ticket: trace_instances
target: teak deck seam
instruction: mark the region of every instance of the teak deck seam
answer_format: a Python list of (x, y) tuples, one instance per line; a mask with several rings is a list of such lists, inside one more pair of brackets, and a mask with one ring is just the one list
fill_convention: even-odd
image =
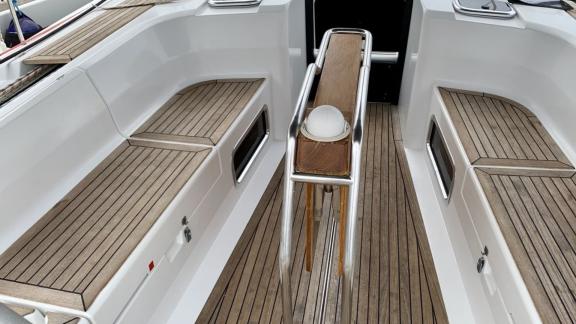
[[(447, 317), (433, 261), (403, 148), (397, 122), (397, 109), (385, 104), (368, 104), (362, 161), (362, 179), (359, 206), (359, 244), (357, 268), (353, 296), (353, 312), (357, 323), (407, 322), (412, 323), (448, 323)], [(198, 323), (248, 322), (253, 323), (280, 323), (282, 316), (278, 263), (279, 234), (282, 199), (282, 165), (280, 165), (228, 261), (198, 319)], [(314, 264), (310, 273), (305, 270), (305, 214), (305, 196), (302, 183), (295, 187), (292, 264), (294, 321), (305, 323), (337, 323), (341, 315), (339, 292), (341, 288), (340, 278), (337, 274), (337, 246), (331, 246), (329, 237), (338, 233), (333, 217), (335, 212), (330, 195), (324, 202), (324, 214), (314, 227), (316, 240), (315, 245)], [(330, 277), (325, 277), (324, 270), (330, 263), (332, 270)], [(326, 308), (320, 307), (323, 294), (327, 296)], [(326, 292), (322, 283), (327, 279), (328, 284)]]

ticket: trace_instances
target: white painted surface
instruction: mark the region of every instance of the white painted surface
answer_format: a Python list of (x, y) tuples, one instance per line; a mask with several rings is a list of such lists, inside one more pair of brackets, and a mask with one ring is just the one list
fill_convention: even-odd
[(11, 103), (11, 109), (7, 109), (4, 115), (0, 117), (0, 146), (2, 153), (0, 164), (0, 220), (2, 224), (0, 238), (0, 252), (4, 250), (19, 237), (71, 189), (123, 140), (117, 132), (104, 103), (86, 76), (79, 71), (73, 71), (59, 79), (54, 75), (38, 86), (34, 98), (19, 98)]

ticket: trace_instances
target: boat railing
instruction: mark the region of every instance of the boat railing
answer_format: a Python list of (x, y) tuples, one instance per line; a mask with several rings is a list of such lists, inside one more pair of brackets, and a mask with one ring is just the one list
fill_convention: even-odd
[[(357, 210), (360, 181), (361, 153), (371, 60), (372, 44), (372, 37), (370, 32), (360, 29), (335, 28), (327, 31), (324, 35), (315, 62), (309, 65), (305, 77), (288, 131), (286, 158), (285, 163), (283, 212), (281, 226), (280, 251), (279, 261), (284, 323), (289, 324), (293, 323), (292, 295), (290, 277), (290, 270), (292, 246), (293, 196), (295, 182), (347, 186), (349, 191), (347, 207), (345, 249), (343, 267), (342, 323), (351, 323), (352, 308), (352, 293), (354, 276), (357, 226)], [(360, 34), (363, 38), (363, 57), (358, 82), (352, 132), (352, 145), (350, 171), (348, 176), (333, 176), (314, 174), (295, 173), (295, 160), (297, 137), (303, 121), (311, 90), (316, 77), (321, 74), (330, 38), (333, 34)]]
[(32, 309), (39, 312), (44, 317), (46, 324), (48, 321), (46, 320), (48, 314), (57, 314), (69, 316), (72, 318), (77, 318), (85, 320), (87, 324), (95, 324), (96, 322), (90, 314), (86, 312), (70, 308), (24, 299), (0, 294), (0, 304), (8, 306), (14, 306), (23, 308)]

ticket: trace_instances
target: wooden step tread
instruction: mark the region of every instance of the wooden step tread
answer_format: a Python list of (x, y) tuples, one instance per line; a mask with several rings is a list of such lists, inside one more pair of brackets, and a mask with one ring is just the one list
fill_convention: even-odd
[(548, 323), (572, 323), (576, 322), (576, 242), (576, 178), (573, 171), (544, 171), (477, 168), (476, 172), (499, 226), (543, 322)]
[[(401, 140), (395, 133), (399, 125), (393, 122), (393, 107), (387, 104), (369, 104), (366, 117), (359, 204), (359, 248), (352, 311), (355, 323), (448, 323), (447, 316), (425, 230)], [(280, 165), (226, 265), (198, 319), (197, 323), (281, 323), (282, 311), (279, 281), (278, 257), (282, 203), (282, 177), (283, 165)], [(311, 273), (305, 270), (305, 196), (302, 183), (295, 186), (293, 234), (292, 285), (295, 323), (340, 323), (340, 305), (341, 281), (337, 274), (338, 254), (337, 238), (331, 245), (330, 234), (339, 232), (332, 216), (334, 211), (330, 195), (324, 203), (324, 215), (314, 227), (316, 231), (314, 262)], [(327, 278), (325, 274), (330, 263), (332, 270)], [(326, 306), (322, 307), (323, 296), (326, 296)]]
[(130, 141), (122, 144), (6, 251), (0, 257), (0, 294), (8, 295), (86, 311), (102, 290), (200, 165), (209, 153), (210, 149), (155, 143), (148, 144), (141, 141)]
[(440, 92), (444, 102), (471, 164), (477, 166), (494, 166), (519, 167), (573, 169), (573, 166), (557, 144), (537, 118), (529, 109), (508, 99), (488, 94), (451, 89), (440, 88)]
[(189, 87), (179, 92), (174, 96), (162, 107), (142, 126), (131, 136), (134, 138), (141, 138), (176, 142), (193, 144), (212, 145), (217, 144), (262, 85), (264, 79), (236, 79), (234, 80), (216, 80), (199, 83)]

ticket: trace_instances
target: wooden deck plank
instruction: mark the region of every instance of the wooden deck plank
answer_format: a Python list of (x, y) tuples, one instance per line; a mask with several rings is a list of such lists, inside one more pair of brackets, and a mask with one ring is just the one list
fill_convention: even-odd
[(89, 14), (93, 18), (63, 37), (60, 41), (48, 46), (29, 58), (24, 60), (24, 64), (65, 64), (82, 54), (145, 12), (153, 6), (153, 4), (145, 5), (133, 6), (117, 9), (95, 11)]
[[(395, 139), (393, 108), (388, 105), (369, 104), (362, 176), (362, 208), (359, 212), (361, 237), (358, 257), (357, 280), (354, 289), (354, 314), (356, 322), (378, 322), (447, 323), (447, 318), (433, 263), (401, 141)], [(301, 185), (297, 185), (293, 241), (294, 246), (292, 276), (295, 323), (338, 323), (340, 319), (340, 309), (341, 278), (337, 273), (337, 241), (330, 247), (330, 230), (338, 234), (338, 229), (330, 226), (334, 212), (333, 193), (324, 203), (324, 212), (316, 233), (314, 266), (311, 273), (304, 270), (304, 218), (305, 200)], [(273, 253), (274, 269), (270, 275), (263, 274), (256, 295), (246, 295), (247, 300), (233, 300), (241, 306), (237, 310), (238, 314), (226, 314), (225, 318), (240, 318), (240, 322), (281, 323), (282, 313), (278, 278), (277, 253)], [(199, 321), (217, 318), (224, 308), (218, 306), (223, 298), (236, 292), (222, 292), (232, 276), (241, 276), (244, 269), (233, 268), (233, 261), (253, 251), (262, 251), (256, 244), (235, 250), (201, 314)], [(278, 249), (278, 231), (274, 232), (269, 253)], [(254, 238), (254, 230), (244, 232), (240, 242)], [(268, 187), (281, 188), (281, 183), (273, 182)], [(264, 196), (259, 205), (267, 204), (269, 197)], [(261, 217), (259, 213), (254, 213), (251, 222)], [(330, 264), (332, 270), (327, 278), (325, 271)], [(269, 216), (280, 218), (280, 210)], [(265, 261), (269, 267), (272, 256)], [(326, 306), (321, 304), (323, 299), (327, 300)], [(261, 221), (258, 226), (267, 227)]]
[(576, 198), (572, 189), (576, 188), (573, 172), (545, 173), (541, 171), (531, 171), (523, 170), (516, 175), (512, 170), (505, 173), (479, 167), (476, 172), (496, 219), (543, 322), (547, 323), (568, 322), (576, 320), (576, 298), (572, 292), (576, 290)]
[(82, 181), (50, 211), (0, 257), (3, 266), (0, 270), (0, 287), (4, 287), (3, 293), (59, 305), (63, 303), (80, 310), (86, 310), (152, 226), (209, 153), (211, 149), (192, 149), (187, 146), (152, 143), (131, 143), (125, 142)]
[(240, 79), (236, 80), (216, 80), (191, 86), (176, 94), (131, 136), (135, 138), (140, 138), (208, 145), (213, 145), (217, 144), (259, 89), (263, 83), (263, 79)]
[(540, 122), (527, 108), (508, 99), (483, 93), (441, 88), (439, 91), (469, 160), (471, 165), (560, 169), (574, 169), (572, 164)]

